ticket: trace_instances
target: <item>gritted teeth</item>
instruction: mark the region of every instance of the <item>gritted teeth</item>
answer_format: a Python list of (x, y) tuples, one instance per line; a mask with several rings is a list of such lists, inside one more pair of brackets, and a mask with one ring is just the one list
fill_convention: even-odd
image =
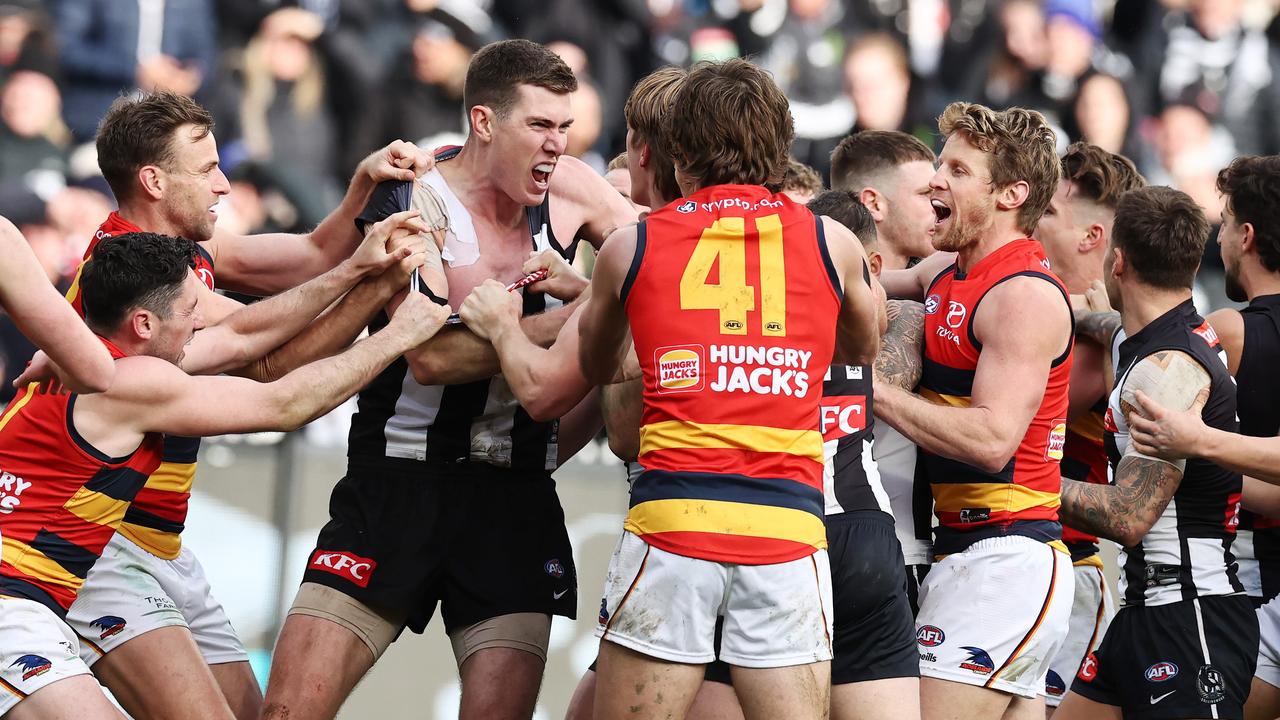
[(536, 165), (534, 169), (539, 172), (549, 174), (554, 170), (554, 163), (541, 163)]

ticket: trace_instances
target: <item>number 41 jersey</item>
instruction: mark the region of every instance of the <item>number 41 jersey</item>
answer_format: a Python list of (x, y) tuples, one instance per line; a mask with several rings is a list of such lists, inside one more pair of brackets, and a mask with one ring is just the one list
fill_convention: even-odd
[(738, 564), (773, 564), (805, 557), (826, 546), (823, 485), (823, 440), (819, 427), (823, 377), (831, 362), (842, 290), (826, 246), (820, 220), (801, 205), (758, 186), (724, 185), (709, 187), (652, 213), (639, 227), (635, 257), (621, 291), (642, 371), (644, 404), (639, 461), (644, 470), (634, 484), (625, 528), (655, 547), (684, 556)]

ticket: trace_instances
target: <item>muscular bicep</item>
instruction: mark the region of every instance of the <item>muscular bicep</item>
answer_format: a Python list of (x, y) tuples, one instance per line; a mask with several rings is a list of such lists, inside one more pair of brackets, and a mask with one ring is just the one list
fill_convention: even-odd
[[(1172, 412), (1182, 412), (1189, 409), (1202, 389), (1210, 386), (1211, 379), (1206, 369), (1190, 355), (1182, 351), (1166, 350), (1148, 355), (1133, 366), (1125, 376), (1120, 393), (1121, 409), (1126, 417), (1138, 411), (1139, 404), (1135, 398), (1136, 392), (1141, 391), (1147, 396)], [(1131, 442), (1125, 450), (1125, 456), (1132, 456), (1169, 464), (1177, 468), (1180, 474), (1185, 467), (1186, 460), (1171, 461), (1142, 455)]]
[(157, 358), (139, 357), (126, 359), (133, 367), (129, 369), (121, 368), (119, 379), (109, 394), (118, 407), (117, 412), (126, 412), (132, 425), (141, 431), (198, 437), (279, 429), (280, 415), (272, 385), (232, 376), (190, 376), (171, 364)]
[(276, 294), (307, 281), (330, 269), (335, 263), (323, 255), (308, 235), (278, 233), (247, 236), (215, 231), (214, 240), (207, 245), (215, 259), (218, 285), (238, 292), (263, 296)]
[[(576, 205), (581, 209), (583, 221), (578, 234), (598, 250), (602, 247), (607, 235), (616, 228), (621, 228), (638, 220), (635, 207), (605, 180), (587, 165), (569, 156), (562, 156), (553, 179), (558, 193)], [(555, 183), (554, 178), (560, 178), (561, 183)]]
[(894, 300), (887, 303), (888, 327), (883, 337), (874, 365), (876, 376), (882, 381), (912, 392), (918, 383), (922, 373), (923, 333), (923, 304), (912, 301)]

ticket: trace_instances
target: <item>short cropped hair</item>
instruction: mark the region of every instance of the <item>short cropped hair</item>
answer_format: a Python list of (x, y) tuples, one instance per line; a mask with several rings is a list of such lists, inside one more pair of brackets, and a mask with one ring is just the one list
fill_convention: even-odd
[(80, 281), (86, 323), (101, 335), (115, 332), (131, 310), (142, 307), (163, 318), (168, 317), (175, 299), (180, 295), (195, 257), (195, 243), (185, 239), (147, 232), (134, 232), (106, 238), (96, 246), (92, 256), (83, 266)]
[(936, 162), (936, 155), (924, 142), (912, 135), (898, 131), (865, 130), (845, 137), (831, 153), (831, 179), (833, 188), (859, 191), (864, 187), (873, 186), (880, 173), (910, 162), (923, 161), (932, 164)]
[(1243, 156), (1235, 159), (1230, 165), (1219, 172), (1217, 179), (1217, 188), (1226, 198), (1227, 206), (1239, 223), (1250, 223), (1253, 228), (1256, 247), (1263, 266), (1270, 272), (1280, 272), (1280, 156)]
[(1042, 114), (1036, 111), (1016, 107), (998, 112), (982, 105), (964, 102), (955, 102), (947, 106), (938, 120), (939, 130), (946, 137), (959, 132), (973, 145), (990, 156), (991, 181), (995, 188), (1005, 188), (1019, 181), (1028, 182), (1029, 194), (1018, 210), (1016, 220), (1019, 229), (1028, 235), (1032, 233), (1057, 188), (1060, 175), (1060, 161), (1056, 153), (1056, 136)]
[(1114, 246), (1122, 250), (1126, 263), (1144, 284), (1161, 289), (1181, 290), (1191, 288), (1211, 229), (1205, 215), (1198, 204), (1184, 192), (1163, 186), (1150, 186), (1126, 192), (1119, 200), (1113, 227), (1112, 240)]
[(874, 219), (867, 208), (858, 198), (856, 191), (832, 189), (822, 192), (807, 204), (807, 208), (815, 215), (828, 217), (843, 225), (856, 235), (865, 247), (873, 248), (877, 241), (877, 233)]
[(701, 63), (689, 72), (676, 97), (667, 129), (668, 145), (676, 165), (701, 187), (722, 184), (745, 184), (762, 185), (779, 182), (785, 172), (794, 135), (794, 125), (787, 98), (767, 72), (741, 58), (715, 63)]
[(636, 142), (648, 144), (650, 151), (650, 166), (655, 177), (656, 187), (665, 199), (679, 198), (682, 193), (675, 179), (671, 153), (666, 141), (666, 128), (671, 118), (671, 111), (677, 94), (686, 76), (686, 72), (681, 68), (670, 66), (659, 69), (640, 79), (633, 88), (624, 106), (624, 116), (627, 127), (631, 130)]
[(118, 203), (129, 200), (137, 192), (137, 171), (148, 164), (169, 169), (175, 153), (175, 131), (185, 125), (193, 125), (192, 139), (201, 140), (213, 130), (214, 121), (209, 111), (187, 96), (165, 91), (151, 93), (139, 92), (117, 98), (108, 109), (99, 124), (95, 143), (100, 168)]
[(1132, 161), (1125, 156), (1112, 153), (1088, 142), (1076, 142), (1070, 146), (1061, 161), (1063, 179), (1074, 183), (1082, 196), (1114, 211), (1122, 195), (1128, 191), (1144, 187), (1146, 182)]
[(481, 105), (488, 107), (500, 118), (506, 118), (517, 100), (518, 86), (531, 85), (543, 88), (560, 95), (565, 95), (578, 90), (578, 82), (572, 71), (559, 56), (544, 46), (524, 39), (513, 39), (491, 43), (481, 48), (471, 59), (466, 75), (463, 93), (464, 107), (468, 109)]

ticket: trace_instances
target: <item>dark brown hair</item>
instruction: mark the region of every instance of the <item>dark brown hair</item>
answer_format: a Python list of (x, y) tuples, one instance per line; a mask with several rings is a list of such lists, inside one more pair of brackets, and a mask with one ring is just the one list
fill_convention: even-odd
[(873, 185), (877, 174), (910, 162), (921, 161), (933, 163), (937, 160), (932, 150), (919, 139), (907, 133), (896, 131), (865, 130), (845, 137), (831, 153), (831, 179), (833, 188), (859, 191), (864, 187)]
[(562, 95), (578, 90), (578, 83), (572, 71), (559, 56), (544, 46), (524, 39), (513, 39), (491, 43), (481, 48), (472, 58), (468, 67), (463, 93), (464, 107), (468, 109), (481, 105), (488, 107), (500, 118), (505, 118), (517, 100), (518, 87), (522, 85), (534, 85)]
[(1217, 188), (1225, 197), (1229, 209), (1239, 224), (1248, 223), (1253, 227), (1256, 247), (1263, 266), (1270, 272), (1280, 272), (1280, 156), (1243, 156), (1235, 159), (1230, 165), (1219, 172), (1217, 179)]
[(989, 164), (993, 186), (998, 189), (1005, 188), (1019, 181), (1027, 181), (1029, 188), (1028, 196), (1016, 213), (1018, 228), (1029, 235), (1033, 232), (1056, 190), (1060, 174), (1060, 161), (1056, 153), (1056, 137), (1042, 114), (1037, 111), (1014, 107), (1000, 112), (978, 104), (955, 102), (947, 106), (938, 121), (939, 131), (946, 137), (959, 132), (973, 145), (990, 156)]
[(1132, 268), (1143, 283), (1157, 288), (1178, 290), (1190, 288), (1199, 265), (1210, 230), (1205, 214), (1196, 202), (1184, 192), (1163, 186), (1149, 186), (1128, 192), (1120, 197), (1115, 217), (1112, 238), (1113, 245), (1122, 250), (1127, 266)]
[(201, 140), (213, 130), (214, 120), (207, 110), (188, 96), (163, 91), (152, 93), (137, 93), (117, 98), (107, 110), (98, 127), (96, 144), (99, 166), (117, 201), (122, 203), (132, 197), (137, 187), (137, 173), (140, 168), (151, 164), (168, 170), (175, 152), (175, 131), (186, 124), (194, 126), (190, 140)]
[(701, 63), (691, 70), (676, 97), (667, 129), (668, 145), (677, 166), (701, 187), (722, 184), (763, 184), (779, 182), (785, 172), (794, 135), (794, 126), (787, 99), (767, 72), (744, 60), (732, 59), (717, 63)]
[(869, 211), (858, 198), (856, 192), (851, 190), (833, 190), (823, 191), (807, 204), (807, 208), (816, 215), (829, 217), (847, 228), (854, 233), (865, 247), (873, 249), (877, 240), (877, 233), (874, 220)]
[(1083, 196), (1114, 211), (1121, 196), (1126, 192), (1146, 186), (1146, 182), (1132, 161), (1125, 156), (1112, 153), (1088, 142), (1076, 142), (1070, 146), (1061, 160), (1063, 179), (1073, 182)]
[(648, 144), (650, 151), (650, 162), (658, 191), (662, 193), (664, 201), (679, 198), (682, 194), (676, 181), (670, 151), (667, 145), (665, 128), (671, 117), (671, 111), (677, 94), (686, 76), (686, 72), (680, 68), (670, 66), (659, 69), (639, 80), (633, 88), (624, 106), (624, 115), (627, 126), (633, 133), (635, 142)]

